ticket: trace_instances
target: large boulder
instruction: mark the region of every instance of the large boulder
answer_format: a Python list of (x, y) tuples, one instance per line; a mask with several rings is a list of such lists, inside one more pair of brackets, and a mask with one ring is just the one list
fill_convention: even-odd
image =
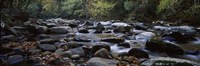
[(83, 49), (79, 47), (80, 48), (76, 48), (70, 49), (68, 50), (71, 51), (72, 55), (76, 55), (75, 54), (82, 56), (85, 56), (85, 52), (84, 49)]
[(86, 66), (116, 66), (118, 62), (117, 60), (107, 59), (96, 57), (94, 57), (90, 59), (86, 62)]
[(123, 33), (130, 32), (131, 28), (130, 26), (120, 26), (116, 27), (114, 30), (113, 29), (114, 33)]
[(149, 58), (149, 54), (146, 52), (140, 49), (136, 48), (131, 48), (133, 49), (129, 50), (128, 54), (131, 56), (135, 56), (137, 58)]
[(140, 66), (199, 66), (200, 64), (196, 62), (191, 61), (183, 59), (174, 58), (166, 57), (157, 57), (159, 58), (155, 58), (147, 60), (141, 63)]
[(24, 60), (22, 55), (13, 55), (8, 57), (8, 62), (7, 60), (8, 64), (9, 64), (13, 65), (11, 64), (17, 64), (23, 61)]
[(123, 27), (127, 26), (131, 26), (129, 24), (121, 22), (119, 22), (111, 24), (111, 26), (116, 27), (123, 26)]
[(93, 33), (102, 33), (105, 29), (105, 27), (100, 23), (98, 23), (96, 27), (96, 31)]
[(109, 37), (111, 38), (107, 38), (101, 39), (101, 41), (114, 43), (121, 43), (125, 41), (123, 38), (113, 37)]
[(50, 33), (61, 34), (65, 34), (69, 32), (70, 28), (71, 27), (65, 26), (58, 26), (60, 27), (55, 27), (49, 28)]
[(89, 33), (88, 29), (84, 28), (81, 29), (80, 28), (78, 32), (81, 33)]
[(101, 49), (95, 52), (94, 56), (97, 57), (105, 58), (109, 58), (109, 54), (110, 54), (108, 50), (104, 48)]
[[(173, 37), (176, 42), (185, 43), (189, 41), (194, 39), (194, 36), (188, 35), (182, 34), (184, 33), (176, 32), (172, 32), (168, 34), (163, 34), (162, 38), (163, 37), (164, 38), (165, 36), (165, 40), (172, 40)], [(172, 37), (167, 39), (166, 38), (166, 37)]]
[(95, 45), (94, 47), (93, 45), (91, 52), (94, 53), (99, 50), (103, 48), (104, 48), (109, 51), (111, 51), (110, 46), (108, 45)]
[(181, 48), (173, 44), (167, 43), (162, 41), (156, 40), (150, 40), (146, 42), (146, 49), (152, 51), (164, 52), (168, 54), (169, 55), (183, 55), (184, 54), (184, 50)]
[(43, 50), (46, 51), (55, 51), (56, 49), (57, 48), (53, 45), (49, 44), (39, 44), (38, 47)]

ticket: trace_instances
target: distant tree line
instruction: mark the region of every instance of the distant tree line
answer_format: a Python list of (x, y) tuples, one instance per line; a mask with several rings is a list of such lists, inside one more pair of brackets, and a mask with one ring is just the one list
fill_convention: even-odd
[[(92, 18), (98, 20), (109, 20), (113, 19), (116, 20), (137, 21), (151, 22), (153, 21), (160, 20), (176, 22), (194, 22), (196, 23), (200, 21), (200, 0), (1, 0), (0, 2), (1, 14), (1, 18), (5, 19), (5, 16), (15, 18), (20, 15), (32, 18), (55, 18), (60, 17), (64, 18), (87, 19)], [(24, 19), (26, 18), (22, 18), (20, 19)]]

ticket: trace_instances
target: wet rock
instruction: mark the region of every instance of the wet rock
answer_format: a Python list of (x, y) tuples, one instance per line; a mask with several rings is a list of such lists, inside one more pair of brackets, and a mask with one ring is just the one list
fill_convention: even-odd
[(77, 60), (80, 59), (80, 55), (76, 54), (74, 56), (73, 54), (70, 58), (73, 60)]
[(35, 64), (32, 65), (34, 66), (47, 66), (47, 65), (39, 63)]
[(128, 54), (131, 56), (135, 56), (137, 58), (149, 58), (149, 54), (146, 52), (140, 49), (136, 48), (131, 48), (133, 49), (129, 50)]
[(60, 48), (58, 49), (57, 49), (54, 53), (58, 55), (62, 55), (64, 51), (65, 50)]
[(105, 58), (109, 58), (109, 53), (107, 49), (103, 48), (95, 52), (94, 56), (97, 57)]
[(104, 26), (110, 26), (112, 23), (109, 21), (105, 22), (101, 21), (100, 24), (102, 24)]
[(109, 38), (101, 39), (101, 41), (114, 43), (120, 43), (124, 42), (124, 39), (122, 38), (115, 37), (111, 37)]
[(184, 50), (181, 48), (173, 44), (167, 43), (162, 41), (154, 40), (149, 40), (151, 41), (147, 41), (146, 45), (146, 49), (150, 50), (151, 51), (165, 52), (169, 55), (183, 55), (184, 54)]
[(44, 34), (40, 34), (36, 37), (39, 39), (45, 39), (52, 38), (48, 35)]
[(46, 23), (46, 26), (49, 28), (56, 27), (57, 26), (56, 23)]
[(70, 49), (68, 50), (72, 52), (72, 56), (73, 55), (77, 54), (81, 56), (85, 56), (85, 51), (81, 48), (72, 48), (74, 49)]
[(92, 58), (87, 61), (87, 62), (86, 66), (117, 66), (115, 65), (119, 62), (117, 60), (107, 59), (106, 59), (95, 57)]
[(79, 29), (79, 31), (77, 32), (82, 33), (89, 33), (89, 31), (88, 30), (83, 28), (84, 29)]
[(141, 63), (140, 65), (143, 66), (161, 66), (165, 65), (172, 66), (199, 66), (200, 64), (195, 62), (183, 59), (174, 58), (166, 57), (157, 57), (159, 58), (150, 59)]
[(37, 26), (35, 27), (37, 31), (37, 32), (42, 33), (46, 33), (48, 29), (48, 27), (44, 26)]
[(69, 26), (72, 28), (74, 28), (78, 27), (78, 23), (76, 22), (73, 22), (69, 23)]
[(38, 47), (43, 50), (46, 51), (55, 51), (56, 49), (57, 48), (53, 45), (49, 44), (39, 44)]
[(78, 42), (90, 42), (92, 41), (84, 37), (76, 37), (72, 40)]
[(70, 51), (64, 51), (62, 54), (63, 57), (71, 57), (72, 56), (72, 52)]
[(49, 39), (45, 39), (39, 40), (40, 43), (45, 44), (55, 44), (53, 43), (60, 41), (58, 39), (54, 39), (48, 38)]
[(147, 30), (148, 29), (147, 26), (144, 25), (144, 23), (133, 23), (133, 27), (137, 30)]
[(127, 48), (130, 48), (130, 44), (126, 42), (127, 43), (121, 43), (117, 45), (120, 46)]
[(102, 33), (105, 29), (105, 27), (100, 23), (98, 23), (96, 27), (96, 31), (93, 33)]
[(116, 27), (123, 26), (123, 27), (127, 26), (131, 26), (129, 24), (121, 22), (116, 22), (118, 23), (114, 23), (110, 26)]
[(22, 55), (12, 55), (14, 56), (9, 56), (8, 60), (8, 64), (17, 64), (23, 61), (24, 60)]
[(116, 27), (113, 31), (115, 33), (123, 33), (130, 32), (131, 28), (130, 26), (124, 26), (126, 27), (122, 26), (118, 26), (120, 27)]
[(60, 27), (55, 27), (49, 28), (50, 33), (57, 34), (67, 34), (69, 32), (70, 28), (71, 27), (65, 26), (58, 26)]
[(104, 33), (112, 33), (112, 31), (104, 31)]
[(196, 50), (189, 50), (185, 51), (185, 54), (195, 55), (199, 55), (200, 53), (200, 51)]
[(136, 40), (141, 40), (146, 42), (148, 40), (154, 37), (156, 35), (152, 32), (143, 32), (135, 36)]
[(32, 54), (36, 54), (42, 51), (40, 49), (32, 48), (31, 48), (27, 51)]
[(109, 51), (111, 51), (110, 46), (108, 45), (96, 45), (92, 47), (92, 53), (94, 53), (99, 50), (103, 48), (104, 48)]
[(176, 39), (170, 36), (166, 36), (161, 38), (162, 40), (166, 40), (172, 42), (172, 41), (176, 41)]
[(85, 23), (81, 25), (85, 26), (93, 26), (93, 23), (91, 21), (88, 21), (84, 22)]
[(15, 40), (15, 36), (13, 35), (8, 35), (6, 36), (1, 36), (1, 41), (11, 41)]
[(193, 39), (195, 37), (187, 35), (183, 35), (182, 33), (178, 32), (173, 32), (169, 34), (165, 34), (161, 37), (170, 37), (174, 38), (176, 42), (184, 43), (188, 42), (188, 41)]

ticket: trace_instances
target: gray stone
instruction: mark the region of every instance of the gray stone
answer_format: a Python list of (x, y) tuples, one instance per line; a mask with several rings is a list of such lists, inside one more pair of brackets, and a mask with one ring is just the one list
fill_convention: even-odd
[(85, 56), (85, 51), (81, 48), (72, 48), (74, 49), (70, 49), (68, 50), (72, 52), (72, 55), (77, 54), (81, 56)]
[(85, 66), (117, 66), (115, 65), (119, 62), (117, 60), (109, 59), (105, 59), (97, 57), (94, 57), (92, 58), (87, 61), (87, 65)]
[(56, 49), (57, 48), (53, 45), (49, 44), (39, 44), (39, 46), (38, 47), (43, 50), (46, 51), (55, 51)]
[(62, 54), (63, 57), (71, 57), (72, 56), (72, 52), (70, 51), (64, 51)]
[(103, 48), (95, 52), (94, 56), (97, 57), (105, 58), (109, 58), (109, 53), (107, 49)]
[(9, 56), (8, 60), (8, 64), (15, 64), (19, 63), (24, 60), (22, 55), (12, 55), (14, 56)]
[(55, 27), (49, 28), (50, 33), (61, 34), (65, 34), (69, 32), (70, 28), (71, 27), (65, 26), (58, 26), (60, 27)]

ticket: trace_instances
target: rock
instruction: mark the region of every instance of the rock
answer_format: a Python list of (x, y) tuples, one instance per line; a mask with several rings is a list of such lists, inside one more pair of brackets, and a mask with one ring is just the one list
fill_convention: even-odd
[(54, 39), (49, 38), (45, 39), (39, 40), (40, 43), (45, 44), (53, 44), (59, 41), (58, 39)]
[(72, 52), (72, 55), (77, 54), (81, 56), (85, 56), (85, 51), (81, 48), (72, 48), (74, 49), (70, 49), (68, 50)]
[(118, 23), (114, 23), (110, 26), (116, 27), (121, 26), (125, 27), (126, 26), (131, 26), (129, 24), (121, 22), (116, 22)]
[(97, 57), (105, 58), (109, 58), (109, 53), (107, 49), (103, 48), (95, 52), (94, 56)]
[(126, 42), (127, 43), (121, 43), (116, 46), (121, 46), (126, 48), (130, 48), (130, 44)]
[(87, 22), (84, 22), (83, 26), (93, 26), (93, 22), (89, 21), (85, 21)]
[(5, 36), (1, 36), (1, 41), (5, 41), (3, 42), (7, 41), (11, 41), (15, 40), (15, 36), (13, 35), (9, 35)]
[(48, 35), (44, 34), (40, 34), (36, 37), (39, 39), (45, 39), (52, 38)]
[(86, 29), (81, 29), (77, 32), (82, 33), (88, 33), (90, 32)]
[(100, 24), (104, 26), (110, 26), (112, 23), (109, 21), (105, 22), (101, 21)]
[(149, 58), (149, 54), (146, 52), (140, 49), (136, 48), (131, 48), (133, 49), (129, 50), (128, 54), (131, 56), (135, 56), (137, 58)]
[(196, 50), (189, 50), (185, 51), (185, 54), (195, 55), (199, 55), (200, 53), (200, 51)]
[(161, 37), (167, 37), (168, 36), (174, 38), (176, 42), (185, 43), (194, 38), (192, 37), (194, 36), (189, 36), (181, 34), (183, 33), (178, 32), (173, 32), (169, 34), (165, 34)]
[(17, 64), (23, 61), (24, 60), (22, 55), (12, 55), (14, 56), (9, 56), (8, 60), (8, 64), (12, 64), (10, 65), (14, 64)]
[(147, 30), (148, 29), (147, 26), (144, 25), (144, 23), (138, 22), (136, 23), (132, 23), (131, 25), (137, 30)]
[(98, 23), (96, 27), (96, 31), (93, 33), (102, 33), (105, 29), (105, 27), (100, 23)]
[(169, 66), (199, 66), (200, 64), (195, 62), (183, 59), (174, 58), (166, 57), (159, 57), (151, 59), (150, 59), (141, 63), (140, 65), (143, 66), (164, 66), (162, 65)]
[(80, 55), (76, 54), (74, 55), (72, 55), (71, 58), (72, 60), (76, 60), (80, 59)]
[(116, 27), (113, 31), (115, 33), (123, 33), (130, 32), (131, 28), (130, 26), (124, 26), (126, 27), (122, 26), (118, 26), (120, 27)]
[(31, 48), (27, 51), (32, 54), (36, 54), (42, 51), (40, 49), (32, 48)]
[(39, 44), (38, 47), (43, 50), (46, 51), (55, 51), (56, 49), (57, 48), (53, 45), (49, 44)]
[(35, 64), (32, 66), (47, 66), (47, 65), (39, 63)]
[(57, 26), (56, 23), (46, 23), (46, 26), (49, 28), (56, 27)]
[(124, 39), (122, 38), (115, 37), (111, 37), (109, 38), (101, 39), (101, 41), (114, 43), (120, 43), (124, 42)]
[(87, 62), (86, 66), (117, 66), (115, 65), (119, 62), (117, 60), (107, 59), (106, 59), (95, 57), (92, 58), (87, 61)]
[(72, 28), (78, 27), (78, 23), (76, 22), (72, 22), (68, 24), (70, 25), (69, 26)]
[(94, 53), (99, 50), (103, 48), (104, 48), (109, 51), (111, 51), (110, 46), (108, 45), (96, 45), (92, 47), (92, 51), (90, 52)]
[(154, 37), (156, 35), (152, 32), (145, 32), (141, 33), (135, 36), (136, 40), (141, 40), (145, 42), (150, 39)]
[(65, 50), (60, 48), (58, 49), (57, 49), (54, 53), (58, 55), (62, 55), (64, 51)]
[(166, 36), (161, 38), (162, 40), (166, 40), (172, 42), (172, 41), (176, 41), (176, 39), (170, 36)]
[(48, 27), (44, 26), (37, 26), (35, 27), (37, 31), (37, 32), (42, 33), (46, 33), (48, 29)]
[(59, 34), (67, 34), (69, 32), (70, 28), (71, 27), (65, 26), (58, 26), (60, 27), (55, 27), (49, 28), (50, 33)]
[(62, 54), (63, 57), (71, 57), (72, 56), (72, 52), (70, 51), (64, 51)]
[(165, 52), (169, 55), (183, 55), (184, 54), (184, 50), (181, 48), (173, 44), (167, 43), (162, 41), (154, 40), (149, 40), (151, 41), (147, 41), (146, 44), (146, 49), (147, 49), (151, 51)]

